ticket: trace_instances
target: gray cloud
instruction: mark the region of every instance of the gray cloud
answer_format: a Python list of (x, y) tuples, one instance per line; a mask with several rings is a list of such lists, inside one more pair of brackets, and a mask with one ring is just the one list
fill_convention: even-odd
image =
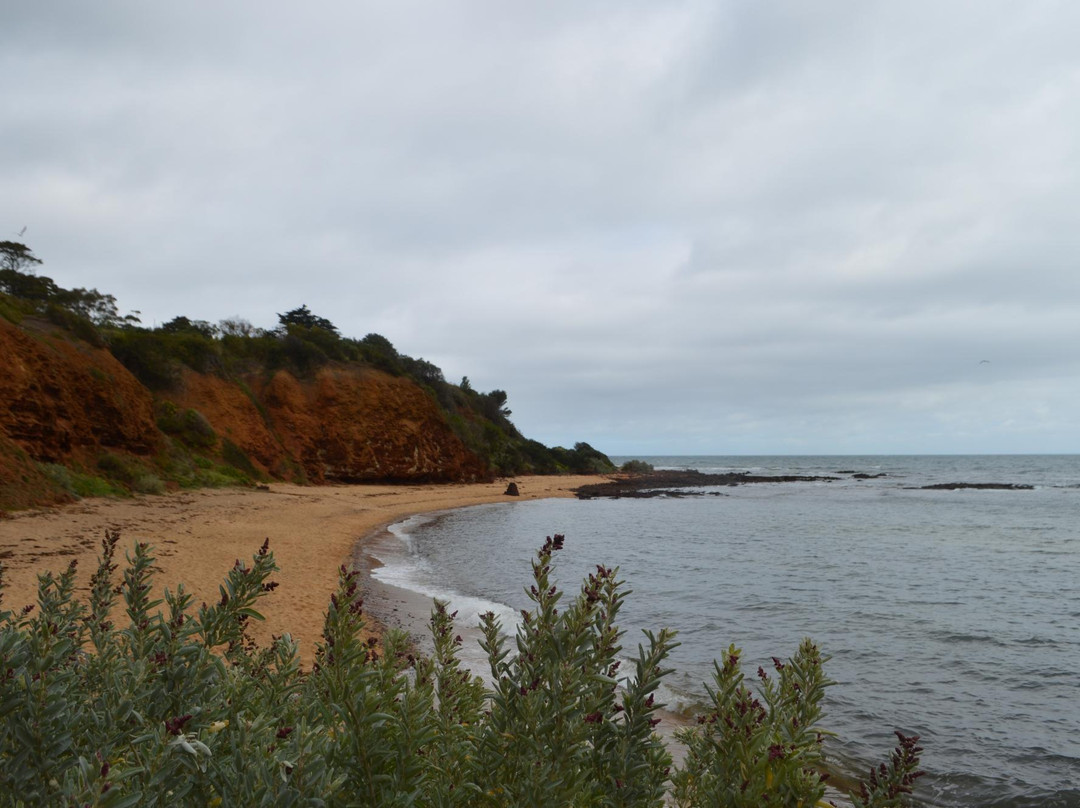
[(214, 320), (237, 315), (271, 326), (275, 313), (305, 302), (348, 334), (383, 333), (397, 345), (485, 388), (505, 388), (521, 430), (546, 442), (589, 441), (612, 452), (1076, 451), (1080, 430), (1072, 414), (1078, 390), (1077, 145), (1080, 62), (1072, 42), (1080, 11), (1063, 3), (669, 3), (343, 3), (230, 2), (199, 8), (119, 2), (25, 4), (6, 13), (0, 53), (0, 227), (25, 236), (60, 284), (97, 286), (158, 324), (178, 314)]

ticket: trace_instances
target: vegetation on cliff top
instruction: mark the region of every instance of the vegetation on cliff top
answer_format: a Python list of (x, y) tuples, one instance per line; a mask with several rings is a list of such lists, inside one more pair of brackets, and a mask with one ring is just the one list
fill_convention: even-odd
[(200, 411), (175, 404), (176, 393), (188, 371), (216, 377), (245, 389), (258, 408), (262, 404), (250, 395), (249, 383), (284, 370), (299, 380), (312, 379), (324, 368), (374, 369), (415, 384), (434, 403), (443, 420), (490, 476), (529, 473), (603, 473), (615, 470), (609, 459), (586, 443), (551, 448), (523, 436), (512, 423), (504, 390), (477, 391), (465, 377), (458, 385), (447, 381), (442, 370), (431, 362), (398, 352), (388, 338), (372, 332), (361, 338), (344, 337), (333, 323), (302, 305), (279, 315), (274, 329), (261, 329), (238, 317), (214, 323), (180, 316), (154, 329), (141, 326), (137, 312), (121, 315), (114, 297), (94, 289), (65, 289), (35, 271), (41, 262), (24, 243), (0, 241), (0, 316), (18, 326), (40, 317), (92, 346), (108, 349), (154, 397), (157, 424), (168, 446), (159, 458), (124, 457), (123, 446), (89, 464), (52, 463), (40, 470), (74, 495), (122, 490), (155, 491), (166, 481), (193, 486), (280, 477), (306, 480), (300, 457), (291, 466), (262, 471), (235, 442), (220, 434)]
[[(156, 601), (152, 549), (136, 544), (118, 586), (114, 580), (117, 533), (106, 534), (87, 605), (75, 600), (75, 564), (62, 573), (40, 575), (38, 606), (0, 614), (0, 805), (188, 806), (577, 806), (714, 806), (721, 808), (824, 806), (826, 761), (821, 726), (825, 659), (808, 639), (792, 657), (747, 680), (734, 645), (717, 665), (707, 710), (678, 735), (688, 754), (678, 766), (655, 729), (663, 705), (657, 699), (675, 634), (647, 632), (626, 665), (618, 616), (627, 595), (617, 570), (598, 566), (574, 597), (564, 597), (551, 574), (563, 536), (550, 537), (532, 562), (531, 602), (509, 644), (493, 614), (481, 617), (482, 643), (490, 664), (490, 687), (461, 667), (453, 615), (437, 600), (432, 616), (433, 659), (415, 657), (403, 635), (389, 631), (382, 644), (360, 639), (364, 618), (356, 573), (342, 568), (311, 671), (301, 671), (296, 645), (287, 634), (260, 649), (246, 632), (260, 599), (277, 585), (269, 579), (277, 568), (267, 540), (248, 566), (238, 561), (226, 577), (219, 602), (196, 608), (181, 585)], [(920, 774), (917, 739), (899, 735), (899, 746), (850, 797), (857, 808), (902, 806)], [(113, 616), (117, 599), (122, 597), (124, 614)]]

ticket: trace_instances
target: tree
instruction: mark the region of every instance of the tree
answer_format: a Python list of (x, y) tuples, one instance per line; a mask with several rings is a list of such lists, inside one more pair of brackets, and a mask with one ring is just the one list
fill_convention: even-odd
[(140, 322), (137, 312), (121, 316), (117, 307), (115, 297), (110, 294), (104, 294), (95, 289), (78, 288), (69, 290), (57, 288), (51, 297), (52, 302), (61, 307), (100, 326), (111, 327), (122, 327), (135, 325)]
[(443, 372), (438, 366), (422, 358), (401, 357), (401, 363), (408, 374), (423, 385), (427, 385), (438, 390), (446, 384)]
[(249, 321), (243, 318), (238, 316), (222, 320), (218, 324), (217, 329), (224, 336), (247, 338), (255, 337), (263, 335), (262, 329), (257, 328)]
[(0, 241), (0, 269), (9, 270), (15, 272), (24, 272), (28, 274), (34, 274), (34, 266), (42, 264), (41, 260), (37, 258), (27, 246), (19, 242), (7, 241)]
[(368, 346), (376, 351), (395, 358), (400, 356), (388, 338), (376, 333), (369, 333), (360, 341), (362, 345)]
[(495, 389), (486, 394), (487, 398), (496, 412), (503, 417), (508, 417), (513, 413), (506, 405), (508, 399), (508, 395), (504, 390)]
[(38, 277), (34, 268), (42, 263), (24, 243), (10, 241), (0, 241), (0, 292), (28, 300), (45, 301), (52, 299), (59, 289), (50, 278)]
[(288, 326), (295, 325), (310, 329), (318, 328), (339, 337), (339, 332), (332, 322), (325, 318), (313, 314), (305, 304), (300, 307), (278, 315), (281, 331), (288, 331)]
[(177, 316), (160, 327), (161, 331), (167, 333), (195, 333), (207, 338), (214, 338), (218, 332), (217, 327), (204, 320), (191, 320), (184, 316)]

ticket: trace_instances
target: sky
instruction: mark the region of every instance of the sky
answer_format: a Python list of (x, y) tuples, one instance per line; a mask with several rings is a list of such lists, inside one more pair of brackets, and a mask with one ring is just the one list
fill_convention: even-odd
[(67, 287), (98, 288), (153, 327), (180, 315), (213, 322), (238, 317), (267, 328), (302, 303), (353, 338), (379, 332), (404, 353), (436, 363), (451, 382), (467, 375), (476, 390), (505, 389), (519, 430), (550, 445), (585, 441), (610, 454), (835, 454), (1080, 452), (1080, 3), (1048, 0), (817, 0), (442, 2), (336, 0), (167, 3), (54, 0), (7, 5), (0, 36), (0, 239), (23, 240), (44, 263), (39, 271)]

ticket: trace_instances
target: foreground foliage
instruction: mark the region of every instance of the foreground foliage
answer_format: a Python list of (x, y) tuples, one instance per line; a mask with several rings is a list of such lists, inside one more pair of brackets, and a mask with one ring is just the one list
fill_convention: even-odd
[[(0, 600), (0, 806), (196, 806), (661, 806), (669, 799), (682, 806), (809, 806), (824, 803), (821, 703), (827, 682), (818, 650), (807, 640), (789, 662), (774, 659), (775, 675), (759, 670), (758, 696), (745, 683), (734, 646), (716, 667), (710, 711), (678, 735), (687, 748), (686, 763), (677, 768), (655, 728), (659, 721), (656, 696), (674, 640), (673, 632), (647, 633), (629, 672), (620, 671), (623, 633), (616, 622), (625, 595), (615, 570), (599, 566), (569, 603), (551, 578), (553, 556), (563, 537), (549, 538), (532, 563), (531, 609), (524, 612), (511, 645), (494, 615), (484, 616), (481, 627), (490, 664), (491, 687), (462, 669), (457, 653), (461, 641), (445, 603), (436, 602), (431, 622), (435, 650), (432, 659), (416, 658), (403, 634), (390, 631), (381, 643), (362, 639), (364, 620), (356, 573), (342, 568), (311, 671), (301, 671), (295, 643), (286, 635), (259, 649), (246, 634), (259, 597), (273, 589), (274, 557), (265, 543), (248, 566), (238, 561), (221, 586), (219, 602), (195, 608), (182, 586), (153, 600), (154, 560), (149, 546), (135, 544), (119, 582), (114, 581), (117, 534), (107, 532), (87, 605), (74, 598), (76, 567), (39, 577), (38, 607), (6, 612)], [(854, 800), (857, 806), (897, 806), (919, 773), (917, 739), (902, 736), (890, 762), (877, 768)], [(119, 597), (125, 612), (117, 628), (111, 615)]]

